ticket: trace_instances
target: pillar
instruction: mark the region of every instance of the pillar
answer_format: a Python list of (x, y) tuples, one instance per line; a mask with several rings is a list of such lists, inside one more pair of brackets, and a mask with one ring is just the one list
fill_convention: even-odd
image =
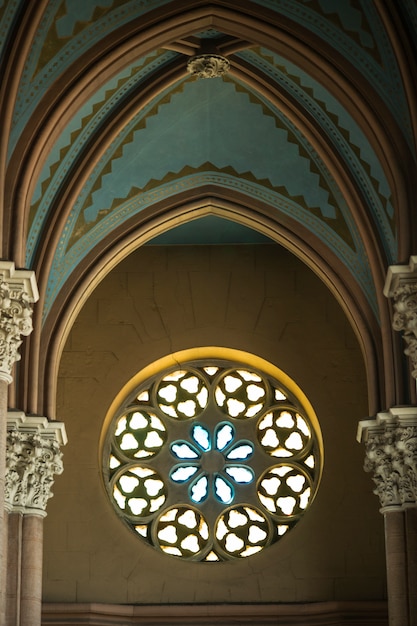
[[(375, 420), (364, 421), (359, 424), (358, 439), (366, 444), (365, 470), (372, 472), (376, 486), (375, 493), (379, 496), (385, 523), (388, 595), (390, 626), (417, 626), (417, 425), (417, 407), (394, 407), (387, 412), (378, 414)], [(411, 376), (417, 380), (417, 256), (411, 256), (408, 265), (394, 265), (389, 267), (384, 288), (384, 295), (392, 300), (393, 308), (392, 327), (397, 331), (401, 332), (405, 345), (404, 353), (410, 358)]]
[(380, 498), (381, 512), (384, 516), (386, 553), (389, 620), (390, 626), (417, 626), (416, 602), (417, 574), (415, 549), (417, 544), (417, 407), (393, 407), (389, 411), (377, 414), (376, 419), (359, 422), (358, 439), (365, 444), (366, 455), (365, 470), (371, 473), (376, 486), (374, 493)]
[(39, 299), (34, 272), (25, 270), (16, 270), (13, 262), (7, 261), (0, 261), (0, 624), (5, 624), (7, 557), (7, 513), (4, 509), (5, 471), (6, 437), (7, 402), (8, 385), (12, 382), (12, 374), (14, 363), (20, 359), (18, 350), (22, 342), (22, 336), (28, 336), (32, 331), (32, 304)]
[(46, 515), (47, 502), (52, 495), (54, 475), (62, 473), (63, 469), (61, 446), (67, 442), (64, 425), (60, 422), (49, 421), (44, 417), (26, 415), (18, 411), (10, 411), (7, 417), (7, 442), (5, 496), (6, 507), (9, 512), (9, 543), (6, 616), (6, 623), (15, 626), (41, 626), (43, 533), (43, 519)]

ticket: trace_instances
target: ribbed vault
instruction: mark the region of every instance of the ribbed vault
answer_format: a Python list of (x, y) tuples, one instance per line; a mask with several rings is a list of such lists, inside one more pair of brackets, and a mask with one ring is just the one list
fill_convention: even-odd
[[(1, 116), (10, 140), (2, 147), (1, 174), (4, 181), (4, 213), (3, 256), (36, 271), (41, 297), (35, 316), (35, 331), (26, 343), (23, 364), (18, 373), (13, 403), (29, 411), (54, 416), (55, 384), (45, 388), (44, 379), (55, 380), (60, 353), (72, 322), (94, 286), (131, 251), (181, 223), (211, 215), (234, 221), (281, 243), (308, 264), (323, 279), (345, 309), (361, 343), (368, 372), (371, 412), (404, 399), (398, 341), (391, 336), (388, 303), (381, 294), (387, 266), (410, 255), (415, 244), (415, 218), (410, 210), (416, 201), (411, 172), (415, 169), (413, 68), (406, 60), (413, 42), (405, 30), (403, 14), (395, 13), (395, 28), (385, 28), (393, 8), (364, 0), (359, 3), (344, 2), (333, 11), (326, 2), (282, 2), (168, 2), (135, 3), (119, 1), (90, 4), (85, 15), (78, 16), (72, 2), (9, 3), (0, 16), (3, 25), (11, 24), (3, 59), (5, 85)], [(184, 69), (189, 56), (208, 44), (229, 56), (231, 73), (209, 85), (193, 82)]]

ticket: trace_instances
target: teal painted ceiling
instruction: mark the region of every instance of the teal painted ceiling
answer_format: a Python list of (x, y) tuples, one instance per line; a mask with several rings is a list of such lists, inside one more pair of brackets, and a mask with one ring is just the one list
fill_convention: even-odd
[[(118, 132), (87, 168), (85, 183), (70, 207), (50, 268), (44, 304), (44, 319), (71, 274), (106, 236), (157, 202), (208, 183), (265, 202), (278, 216), (288, 216), (307, 229), (339, 258), (356, 280), (377, 317), (377, 303), (370, 262), (358, 224), (354, 220), (343, 191), (307, 135), (279, 104), (233, 71), (224, 78), (197, 80), (184, 73), (127, 116)], [(397, 240), (392, 192), (379, 157), (369, 138), (341, 100), (301, 65), (289, 61), (283, 53), (262, 48), (254, 40), (236, 52), (230, 60), (265, 78), (310, 118), (359, 190), (388, 264), (397, 258)], [(24, 65), (16, 99), (8, 144), (8, 159), (12, 159), (21, 137), (46, 94), (53, 91), (56, 81), (109, 35), (137, 20), (139, 25), (146, 13), (171, 6), (169, 0), (49, 0)], [(96, 88), (79, 106), (73, 108), (44, 161), (32, 197), (26, 249), (26, 266), (34, 267), (55, 203), (88, 146), (105, 131), (116, 110), (122, 110), (141, 89), (173, 64), (188, 59), (169, 45), (132, 60), (131, 56), (117, 73), (97, 83)], [(257, 0), (253, 5), (286, 17), (344, 57), (382, 99), (412, 152), (410, 113), (394, 49), (373, 0)], [(232, 233), (231, 222), (222, 224), (219, 218), (204, 219), (160, 236), (155, 243), (221, 243), (226, 240), (236, 242), (268, 240), (240, 225)], [(20, 12), (19, 0), (0, 1), (0, 43), (5, 50), (10, 29)], [(415, 4), (409, 0), (402, 5), (411, 29), (417, 22)], [(194, 40), (230, 36), (215, 30), (189, 33)]]

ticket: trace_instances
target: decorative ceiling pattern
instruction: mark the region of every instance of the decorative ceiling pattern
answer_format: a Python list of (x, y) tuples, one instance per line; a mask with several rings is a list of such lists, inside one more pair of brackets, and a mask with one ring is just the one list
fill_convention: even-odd
[[(98, 50), (104, 44), (109, 55), (123, 42), (127, 31), (136, 33), (169, 17), (181, 20), (178, 3), (162, 0), (48, 0), (20, 74), (7, 146), (9, 163), (13, 162), (33, 116), (39, 115), (45, 97), (54, 95), (59, 79), (69, 75), (75, 83), (83, 71), (96, 88), (66, 108), (66, 122), (45, 155), (32, 195), (25, 250), (27, 267), (36, 267), (55, 214), (67, 215), (54, 246), (43, 302), (45, 320), (68, 280), (110, 234), (159, 202), (208, 184), (267, 205), (278, 223), (295, 223), (339, 259), (358, 286), (377, 320), (379, 315), (372, 265), (363, 225), (372, 231), (380, 257), (387, 266), (398, 258), (397, 211), (385, 164), (366, 126), (353, 113), (355, 106), (312, 70), (315, 60), (304, 64), (301, 54), (293, 58), (278, 37), (275, 50), (263, 48), (258, 41), (242, 41), (230, 52), (231, 72), (224, 78), (197, 82), (186, 73), (187, 54), (194, 54), (203, 40), (239, 43), (235, 34), (214, 28), (187, 32), (180, 41), (171, 40), (168, 33), (162, 47), (135, 56), (133, 50), (116, 71), (93, 74)], [(309, 39), (312, 52), (315, 44), (324, 58), (343, 68), (343, 79), (361, 81), (382, 104), (407, 149), (414, 155), (409, 100), (394, 45), (386, 29), (379, 5), (373, 0), (247, 0), (239, 7), (227, 0), (218, 0), (213, 4), (235, 15), (255, 15), (266, 24), (274, 23), (278, 32), (285, 19), (300, 40)], [(25, 5), (24, 0), (0, 1), (0, 30), (3, 46)], [(69, 206), (61, 207), (60, 198), (73, 182), (74, 172), (83, 173), (83, 183)], [(413, 28), (417, 18), (414, 4), (406, 0), (400, 10), (409, 17), (408, 28)], [(351, 197), (347, 196), (343, 175), (360, 200), (361, 220)], [(207, 10), (204, 1), (181, 4), (181, 11)], [(195, 242), (203, 242), (201, 222), (195, 220)], [(161, 76), (176, 68), (175, 78), (158, 86)], [(154, 86), (146, 102), (139, 103), (142, 90)], [(117, 130), (110, 136), (107, 129), (119, 119)], [(287, 102), (291, 102), (292, 114), (288, 114)], [(193, 241), (188, 228), (187, 241)], [(241, 223), (239, 232), (246, 237)]]
[[(43, 19), (32, 46), (22, 77), (14, 115), (13, 129), (9, 149), (13, 150), (16, 139), (39, 102), (42, 95), (67, 68), (102, 38), (148, 11), (168, 4), (170, 0), (149, 0), (145, 1), (107, 0), (84, 2), (80, 0), (50, 0)], [(258, 0), (257, 4), (287, 16), (319, 36), (356, 66), (384, 99), (408, 136), (410, 128), (409, 116), (395, 56), (372, 0), (340, 0), (336, 3), (331, 0)], [(4, 20), (7, 26), (8, 9), (5, 13)]]
[(45, 308), (45, 314), (69, 273), (94, 246), (117, 226), (153, 203), (185, 189), (196, 188), (203, 184), (214, 183), (262, 200), (303, 224), (329, 245), (337, 256), (341, 256), (371, 297), (372, 283), (364, 249), (342, 194), (321, 159), (293, 124), (278, 111), (231, 79), (196, 81), (185, 78), (183, 82), (140, 111), (123, 129), (93, 170), (73, 207), (54, 259)]

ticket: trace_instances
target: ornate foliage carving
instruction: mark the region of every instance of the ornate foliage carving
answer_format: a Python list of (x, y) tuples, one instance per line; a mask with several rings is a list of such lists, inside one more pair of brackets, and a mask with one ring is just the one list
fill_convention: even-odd
[(213, 78), (222, 76), (230, 69), (230, 63), (225, 57), (214, 54), (202, 54), (191, 58), (188, 62), (187, 67), (188, 72), (198, 78)]
[(393, 328), (398, 331), (402, 331), (404, 339), (407, 344), (405, 352), (412, 360), (413, 367), (412, 376), (417, 379), (417, 280), (416, 282), (402, 285), (395, 290), (393, 294), (395, 312), (393, 318)]
[(379, 497), (382, 509), (389, 507), (416, 506), (417, 502), (417, 408), (392, 408), (390, 412), (378, 414), (375, 420), (360, 423), (360, 440), (365, 442), (366, 457), (364, 467), (365, 471), (370, 472), (376, 486), (374, 493)]
[[(60, 443), (53, 428), (42, 428), (41, 420), (48, 425), (48, 421), (44, 418), (33, 418), (34, 424), (29, 416), (24, 425), (19, 427), (14, 424), (7, 434), (6, 465), (5, 496), (6, 507), (12, 511), (26, 512), (35, 510), (40, 514), (46, 510), (47, 501), (52, 497), (52, 487), (55, 474), (63, 473), (62, 453), (60, 449)], [(62, 423), (56, 423), (56, 429), (64, 433)]]
[(409, 265), (395, 265), (388, 268), (387, 278), (384, 289), (385, 296), (393, 299), (394, 312), (392, 322), (394, 330), (399, 331), (403, 333), (403, 337), (407, 345), (404, 353), (410, 357), (413, 367), (412, 374), (414, 378), (417, 378), (417, 256), (410, 256)]
[(11, 379), (11, 373), (14, 363), (20, 359), (18, 349), (22, 342), (21, 336), (28, 336), (32, 331), (32, 303), (37, 300), (38, 296), (33, 272), (14, 270), (14, 264), (9, 262), (0, 262), (0, 376), (9, 383)]

